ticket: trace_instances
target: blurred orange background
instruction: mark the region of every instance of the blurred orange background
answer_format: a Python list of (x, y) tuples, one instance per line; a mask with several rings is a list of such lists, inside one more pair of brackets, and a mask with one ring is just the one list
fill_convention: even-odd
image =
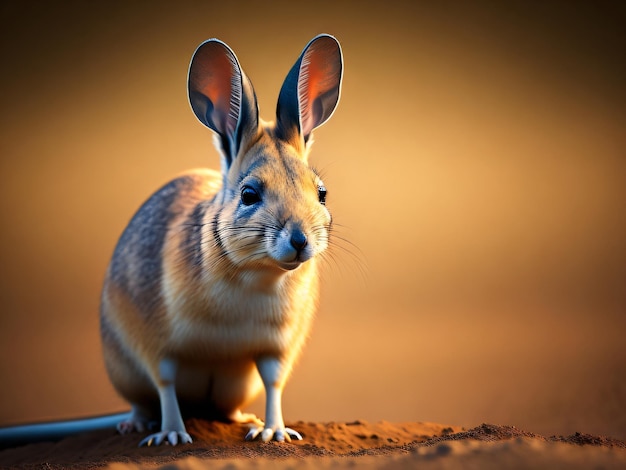
[[(320, 312), (309, 344), (285, 391), (284, 409), (286, 420), (420, 420), (472, 426), (485, 422), (513, 425), (544, 434), (597, 433), (626, 438), (626, 65), (624, 58), (626, 13), (622, 2), (192, 2), (4, 2), (0, 4), (1, 97), (0, 156), (0, 425), (101, 414), (127, 408), (109, 384), (101, 359), (97, 315), (101, 282), (116, 240), (135, 210), (152, 191), (181, 171), (198, 166), (219, 167), (211, 133), (196, 121), (186, 99), (186, 72), (194, 47), (209, 37), (219, 37), (232, 47), (256, 88), (263, 117), (272, 119), (281, 82), (307, 41), (322, 31), (336, 35), (344, 49), (345, 73), (341, 102), (331, 121), (317, 132), (311, 162), (322, 171), (339, 235), (356, 246), (337, 239), (334, 262), (326, 266)], [(251, 409), (262, 415), (262, 397)]]

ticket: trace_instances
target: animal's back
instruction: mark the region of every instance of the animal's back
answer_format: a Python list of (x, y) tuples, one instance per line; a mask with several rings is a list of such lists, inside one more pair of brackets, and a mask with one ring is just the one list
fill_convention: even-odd
[[(137, 211), (122, 234), (115, 249), (106, 275), (100, 310), (101, 330), (105, 362), (114, 386), (125, 398), (134, 403), (144, 403), (153, 415), (158, 407), (158, 395), (146, 369), (152, 357), (160, 356), (158, 351), (167, 347), (169, 323), (166, 301), (166, 271), (175, 269), (181, 277), (201, 269), (202, 221), (198, 214), (204, 214), (211, 208), (213, 200), (221, 184), (221, 174), (211, 170), (194, 170), (175, 178), (156, 191)], [(178, 266), (168, 266), (165, 260), (168, 250), (178, 253)], [(181, 244), (177, 247), (171, 246), (173, 239)]]
[(166, 184), (153, 194), (140, 208), (133, 217), (120, 238), (114, 252), (107, 275), (107, 280), (123, 292), (146, 314), (154, 313), (162, 299), (162, 284), (163, 258), (168, 232), (179, 229), (185, 235), (188, 246), (184, 248), (190, 263), (199, 263), (199, 253), (193, 252), (200, 247), (195, 246), (199, 236), (201, 221), (194, 220), (193, 213), (204, 204), (209, 204), (219, 188), (221, 179), (220, 173), (209, 170), (195, 170), (179, 176)]

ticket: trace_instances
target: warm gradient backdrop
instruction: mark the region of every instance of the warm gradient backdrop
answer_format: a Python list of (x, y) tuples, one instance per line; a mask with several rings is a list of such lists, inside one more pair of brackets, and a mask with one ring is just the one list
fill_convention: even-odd
[(626, 437), (626, 60), (626, 16), (622, 2), (283, 2), (26, 2), (11, 0), (0, 2), (0, 424), (114, 412), (125, 408), (109, 384), (101, 361), (97, 317), (101, 281), (116, 240), (135, 210), (151, 192), (175, 174), (191, 167), (219, 165), (210, 132), (196, 121), (186, 100), (186, 67), (197, 44), (212, 36), (229, 43), (256, 87), (263, 117), (272, 119), (280, 84), (305, 44), (320, 31), (334, 34), (344, 47), (345, 77), (340, 106), (331, 121), (317, 132), (311, 162), (323, 172), (339, 233), (357, 246), (338, 242), (336, 263), (326, 267), (321, 308), (309, 346), (285, 391), (286, 420), (426, 420), (471, 426), (484, 421), (511, 424), (541, 433), (591, 432)]

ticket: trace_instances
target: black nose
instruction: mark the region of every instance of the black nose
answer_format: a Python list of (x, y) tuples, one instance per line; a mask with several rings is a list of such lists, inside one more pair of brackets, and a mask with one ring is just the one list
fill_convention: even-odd
[(294, 229), (291, 235), (290, 242), (291, 246), (299, 252), (306, 246), (307, 242), (307, 238), (305, 234), (299, 229)]

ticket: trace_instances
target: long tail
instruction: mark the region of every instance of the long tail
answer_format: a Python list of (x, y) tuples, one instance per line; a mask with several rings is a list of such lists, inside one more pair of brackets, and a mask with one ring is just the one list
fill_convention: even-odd
[(4, 427), (0, 428), (0, 449), (14, 447), (31, 443), (46, 441), (58, 441), (70, 435), (91, 431), (116, 428), (117, 423), (128, 417), (130, 413), (120, 413), (116, 414), (106, 415), (86, 418), (51, 422), (46, 422)]

